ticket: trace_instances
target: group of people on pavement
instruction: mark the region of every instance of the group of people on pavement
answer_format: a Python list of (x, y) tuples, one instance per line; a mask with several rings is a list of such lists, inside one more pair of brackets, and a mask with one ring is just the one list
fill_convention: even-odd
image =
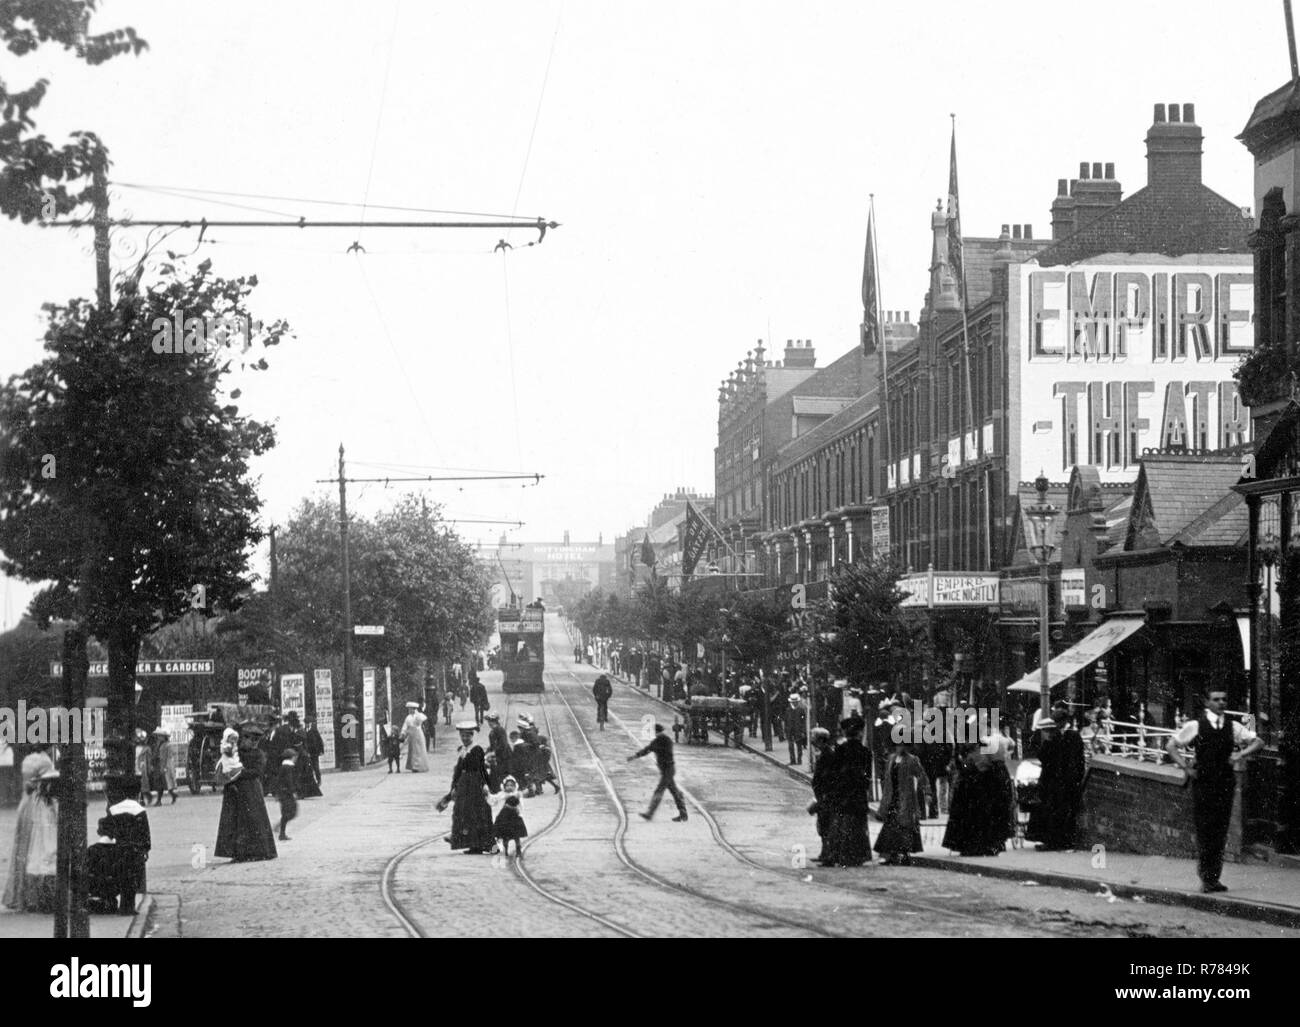
[(504, 850), (507, 856), (513, 840), (516, 858), (522, 857), (522, 839), (528, 835), (522, 812), (522, 800), (541, 794), (544, 784), (550, 783), (557, 794), (560, 790), (552, 764), (548, 738), (540, 734), (530, 714), (520, 713), (516, 730), (507, 734), (496, 712), (486, 712), (489, 734), (487, 752), (474, 741), (480, 724), (466, 719), (456, 725), (461, 741), (449, 791), (435, 807), (441, 813), (453, 804), (452, 827), (447, 840), (453, 850), (470, 854), (488, 854)]

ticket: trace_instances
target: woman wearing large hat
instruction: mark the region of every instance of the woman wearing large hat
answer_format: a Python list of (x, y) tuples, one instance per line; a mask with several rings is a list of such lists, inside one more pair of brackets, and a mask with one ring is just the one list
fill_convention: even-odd
[(442, 812), (454, 801), (451, 836), (448, 841), (453, 850), (464, 850), (466, 854), (482, 854), (490, 852), (495, 841), (491, 808), (488, 799), (489, 791), (484, 750), (473, 742), (478, 726), (476, 720), (466, 720), (457, 723), (462, 745), (454, 771), (450, 791), (437, 805), (437, 811)]
[(20, 911), (34, 911), (39, 907), (40, 894), (28, 886), (27, 870), (36, 819), (44, 820), (44, 814), (37, 818), (37, 806), (43, 801), (41, 781), (54, 773), (55, 765), (46, 749), (31, 754), (24, 758), (21, 765), (23, 795), (18, 808), (14, 831), (14, 838), (2, 900), (3, 906)]
[(263, 792), (262, 782), (266, 764), (266, 755), (258, 748), (265, 731), (257, 724), (249, 722), (239, 726), (238, 752), (242, 768), (234, 779), (225, 785), (217, 839), (214, 855), (237, 862), (272, 859), (278, 855)]
[(402, 734), (407, 744), (407, 754), (406, 769), (411, 772), (425, 772), (429, 770), (423, 725), (426, 718), (419, 708), (419, 703), (409, 702), (406, 705), (408, 712), (402, 726)]

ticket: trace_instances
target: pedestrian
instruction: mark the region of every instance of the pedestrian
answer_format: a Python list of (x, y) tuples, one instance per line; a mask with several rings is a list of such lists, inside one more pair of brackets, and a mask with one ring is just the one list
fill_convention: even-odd
[(401, 752), (402, 732), (390, 717), (389, 723), (380, 726), (382, 747), (388, 764), (388, 773), (401, 772)]
[(321, 796), (321, 758), (325, 753), (325, 742), (317, 728), (315, 716), (308, 716), (307, 721), (307, 731), (303, 731), (303, 740), (304, 750), (307, 755), (307, 770), (312, 777), (312, 785), (315, 785), (315, 790), (308, 789), (303, 792), (304, 796)]
[(135, 746), (134, 750), (135, 760), (135, 772), (139, 779), (139, 798), (147, 807), (152, 799), (152, 779), (150, 773), (150, 762), (151, 754), (149, 746), (149, 734), (142, 728), (137, 728), (134, 734)]
[(484, 750), (473, 742), (478, 728), (477, 722), (466, 720), (455, 724), (462, 742), (458, 755), (449, 792), (437, 804), (436, 809), (441, 813), (454, 801), (452, 828), (448, 841), (453, 850), (462, 850), (467, 854), (487, 854), (492, 847), (494, 839)]
[(808, 805), (808, 812), (815, 815), (817, 832), (821, 841), (821, 850), (815, 861), (824, 866), (832, 866), (836, 864), (831, 832), (833, 804), (832, 785), (834, 778), (834, 747), (828, 730), (817, 726), (812, 733), (813, 763), (812, 786), (815, 800)]
[(425, 715), (420, 712), (418, 702), (406, 702), (408, 713), (402, 725), (402, 737), (407, 745), (407, 754), (406, 769), (414, 773), (425, 772), (429, 770), (423, 730)]
[(505, 778), (512, 775), (512, 751), (508, 735), (500, 722), (500, 715), (490, 710), (484, 715), (489, 726), (488, 751), (493, 758), (491, 770), (489, 774), (489, 789), (494, 793), (500, 789)]
[(868, 827), (870, 778), (869, 773), (869, 754), (862, 742), (864, 722), (855, 716), (841, 720), (840, 727), (846, 737), (835, 749), (829, 774), (831, 814), (831, 848), (838, 866), (855, 867), (871, 861)]
[(591, 665), (593, 661), (593, 649), (590, 643), (586, 645), (585, 652), (586, 664)]
[(1010, 813), (1012, 801), (1012, 785), (1005, 761), (999, 755), (997, 743), (985, 737), (979, 744), (964, 746), (958, 759), (956, 779), (952, 789), (949, 817), (942, 841), (943, 846), (965, 857), (996, 856), (1005, 849), (1006, 840), (1014, 835)]
[(281, 816), (277, 829), (279, 841), (290, 840), (286, 833), (287, 824), (298, 815), (298, 803), (295, 795), (298, 751), (292, 747), (286, 747), (282, 752), (276, 793), (280, 806)]
[(798, 692), (794, 691), (790, 694), (785, 715), (785, 726), (788, 745), (790, 765), (802, 764), (806, 739), (807, 724), (806, 719), (806, 709)]
[(486, 688), (475, 675), (469, 688), (470, 701), (474, 708), (476, 724), (481, 728), (484, 716), (490, 704)]
[(26, 862), (19, 869), (23, 872), (22, 897), (22, 908), (29, 912), (54, 913), (56, 902), (58, 855), (58, 798), (59, 772), (52, 766), (42, 770), (34, 780), (30, 808), (30, 831)]
[(147, 811), (137, 802), (130, 798), (122, 798), (119, 790), (110, 791), (110, 797), (119, 799), (108, 806), (107, 815), (98, 822), (98, 834), (112, 840), (106, 862), (112, 881), (115, 899), (108, 911), (130, 916), (135, 914), (137, 894), (146, 892), (146, 866), (151, 847), (151, 834)]
[(651, 800), (648, 811), (640, 814), (642, 818), (648, 821), (652, 819), (662, 799), (665, 790), (671, 792), (678, 810), (678, 816), (673, 818), (673, 822), (685, 822), (688, 817), (683, 797), (675, 782), (675, 766), (672, 740), (668, 737), (662, 724), (656, 723), (654, 729), (654, 737), (648, 745), (628, 758), (628, 762), (652, 753), (655, 757), (660, 776)]
[(1061, 851), (1074, 849), (1077, 819), (1080, 811), (1083, 780), (1086, 766), (1082, 739), (1077, 731), (1066, 729), (1069, 717), (1068, 709), (1063, 703), (1053, 705), (1051, 717), (1037, 717), (1033, 728), (1043, 733), (1039, 754), (1041, 772), (1038, 784), (1039, 804), (1031, 813), (1026, 832), (1026, 839), (1039, 843), (1036, 848), (1041, 851)]
[(501, 809), (496, 815), (493, 825), (494, 836), (500, 844), (506, 856), (510, 856), (510, 842), (514, 840), (517, 858), (522, 858), (522, 840), (528, 833), (522, 814), (518, 783), (513, 776), (507, 776), (502, 783)]
[(453, 702), (453, 696), (451, 690), (444, 685), (441, 697), (441, 703), (444, 721), (445, 726), (451, 726), (452, 722)]
[(22, 794), (16, 816), (13, 841), (2, 901), (5, 907), (20, 911), (35, 910), (39, 896), (27, 892), (26, 870), (31, 847), (34, 817), (39, 799), (39, 781), (48, 773), (54, 771), (55, 765), (46, 746), (25, 757), (21, 764)]
[[(1220, 881), (1225, 845), (1233, 806), (1236, 784), (1236, 775), (1244, 760), (1263, 746), (1263, 740), (1241, 724), (1226, 715), (1227, 693), (1219, 686), (1211, 686), (1206, 695), (1205, 710), (1194, 720), (1190, 720), (1167, 742), (1167, 751), (1191, 781), (1194, 819), (1198, 851), (1198, 870), (1202, 892), (1215, 893), (1228, 890)], [(1181, 748), (1191, 748), (1195, 754), (1194, 765), (1189, 763)]]
[(874, 847), (888, 865), (911, 865), (911, 854), (923, 851), (920, 823), (929, 789), (924, 769), (919, 759), (910, 752), (904, 736), (900, 734), (900, 740), (896, 741), (887, 764), (880, 807), (883, 823)]
[(261, 785), (267, 764), (267, 755), (259, 746), (266, 731), (257, 723), (247, 722), (238, 727), (237, 740), (225, 743), (217, 781), (224, 784), (222, 805), (214, 855), (239, 862), (273, 859), (278, 855)]
[(169, 793), (173, 804), (177, 801), (176, 784), (176, 756), (170, 740), (170, 734), (159, 727), (152, 732), (150, 742), (149, 765), (150, 789), (157, 792), (157, 799), (154, 805), (161, 806), (163, 793)]
[(593, 685), (593, 694), (596, 702), (597, 712), (596, 719), (599, 727), (603, 732), (608, 716), (608, 704), (613, 692), (611, 683), (607, 675), (601, 674), (595, 681)]

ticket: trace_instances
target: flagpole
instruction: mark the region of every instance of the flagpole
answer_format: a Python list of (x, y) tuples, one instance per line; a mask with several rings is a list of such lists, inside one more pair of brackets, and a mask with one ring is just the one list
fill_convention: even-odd
[[(885, 492), (888, 492), (888, 469), (893, 459), (892, 440), (890, 424), (890, 413), (887, 399), (888, 395), (887, 340), (882, 319), (879, 273), (878, 242), (878, 232), (875, 228), (874, 193), (870, 193), (869, 236), (872, 248), (872, 262), (874, 305), (873, 313), (879, 335), (878, 342), (881, 377), (878, 405), (884, 424), (885, 453), (882, 462), (885, 466)], [(872, 482), (873, 495), (876, 483)]]
[[(956, 209), (950, 212), (950, 218), (955, 213), (957, 224), (958, 259), (961, 279), (959, 283), (962, 318), (962, 345), (965, 376), (965, 396), (968, 416), (966, 420), (970, 427), (971, 434), (975, 436), (975, 450), (977, 454), (980, 446), (973, 402), (972, 378), (970, 363), (967, 293), (964, 254), (964, 234), (961, 229), (960, 210), (957, 194), (957, 173), (955, 131), (955, 113), (951, 113), (952, 129), (950, 158), (953, 190), (952, 200)], [(987, 526), (982, 525), (977, 536), (975, 562), (979, 563), (979, 551), (984, 545)], [(979, 489), (979, 477), (973, 479), (974, 488)], [(962, 439), (962, 444), (965, 449), (966, 440)]]

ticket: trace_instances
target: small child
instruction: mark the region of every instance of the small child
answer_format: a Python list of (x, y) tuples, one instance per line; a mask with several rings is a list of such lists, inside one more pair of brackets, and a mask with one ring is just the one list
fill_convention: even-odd
[(281, 818), (278, 827), (278, 839), (284, 841), (290, 839), (285, 832), (288, 823), (298, 815), (298, 804), (295, 796), (297, 752), (293, 747), (284, 749), (276, 783), (276, 796), (280, 802)]
[(522, 858), (522, 838), (528, 834), (520, 809), (521, 806), (517, 780), (512, 776), (507, 776), (502, 783), (501, 807), (494, 822), (494, 835), (501, 842), (505, 855), (509, 856), (510, 840), (515, 840), (516, 858)]
[(238, 751), (238, 732), (232, 728), (227, 728), (223, 734), (222, 742), (220, 748), (221, 755), (217, 762), (217, 776), (225, 783), (229, 783), (239, 776), (243, 768)]

